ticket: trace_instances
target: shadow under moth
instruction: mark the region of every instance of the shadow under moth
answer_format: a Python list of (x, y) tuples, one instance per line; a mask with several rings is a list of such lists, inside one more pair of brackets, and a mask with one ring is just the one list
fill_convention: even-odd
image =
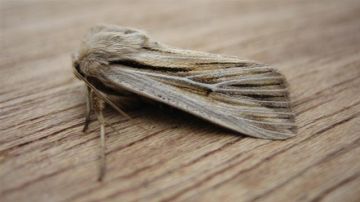
[(100, 25), (92, 28), (85, 37), (78, 52), (73, 57), (73, 67), (75, 76), (86, 83), (87, 89), (87, 112), (84, 129), (85, 131), (89, 123), (91, 112), (95, 112), (97, 118), (100, 123), (100, 134), (102, 154), (102, 158), (99, 180), (103, 179), (105, 168), (105, 122), (102, 111), (107, 103), (123, 115), (127, 116), (108, 96), (129, 92), (179, 109), (221, 126), (249, 136), (268, 139), (285, 139), (296, 135), (296, 127), (293, 113), (291, 109), (286, 79), (277, 71), (270, 66), (232, 56), (226, 56), (196, 51), (177, 49), (158, 42), (139, 30), (111, 25)]

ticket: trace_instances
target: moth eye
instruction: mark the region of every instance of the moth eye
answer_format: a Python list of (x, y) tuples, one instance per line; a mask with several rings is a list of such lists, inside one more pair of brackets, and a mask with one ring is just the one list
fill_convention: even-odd
[(124, 34), (130, 34), (136, 32), (132, 30), (126, 30), (125, 29)]
[(78, 62), (76, 61), (72, 63), (74, 64), (73, 65), (75, 69), (79, 70), (80, 66)]

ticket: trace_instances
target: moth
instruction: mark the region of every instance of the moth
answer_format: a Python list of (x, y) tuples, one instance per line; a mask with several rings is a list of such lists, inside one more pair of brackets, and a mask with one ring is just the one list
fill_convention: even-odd
[[(174, 48), (156, 41), (140, 30), (112, 25), (99, 25), (90, 29), (83, 40), (79, 50), (73, 57), (73, 69), (76, 77), (84, 81), (87, 87), (87, 111), (84, 130), (88, 127), (91, 112), (94, 111), (100, 124), (100, 131), (103, 164), (105, 164), (105, 121), (102, 113), (105, 104), (109, 104), (122, 114), (126, 115), (107, 95), (114, 95), (135, 94), (179, 109), (226, 128), (253, 137), (269, 139), (286, 139), (295, 135), (297, 128), (295, 122), (295, 117), (291, 107), (287, 82), (283, 75), (270, 66), (253, 61), (241, 59), (237, 57)], [(102, 169), (101, 179), (104, 172), (104, 165)]]

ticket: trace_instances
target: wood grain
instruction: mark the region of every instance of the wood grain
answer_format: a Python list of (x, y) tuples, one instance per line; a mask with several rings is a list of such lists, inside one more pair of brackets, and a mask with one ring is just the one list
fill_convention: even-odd
[[(121, 1), (77, 0), (52, 1), (38, 0), (22, 1), (2, 0), (0, 6), (1, 19), (0, 90), (0, 201), (360, 201), (360, 3), (356, 0), (303, 0), (299, 1), (273, 0), (263, 1), (257, 0), (223, 1), (207, 0), (189, 1), (139, 1), (125, 0)], [(125, 109), (133, 119), (128, 121), (109, 108), (106, 113), (107, 121), (120, 131), (120, 135), (108, 129), (107, 148), (108, 173), (104, 182), (97, 183), (99, 143), (97, 122), (93, 122), (87, 135), (81, 132), (85, 113), (85, 98), (83, 84), (74, 78), (71, 68), (71, 53), (77, 49), (81, 38), (92, 25), (102, 22), (140, 28), (146, 30), (159, 41), (178, 47), (243, 57), (271, 64), (288, 77), (299, 129), (297, 137), (284, 141), (273, 141), (250, 138), (223, 129), (178, 111), (138, 102), (124, 104)]]

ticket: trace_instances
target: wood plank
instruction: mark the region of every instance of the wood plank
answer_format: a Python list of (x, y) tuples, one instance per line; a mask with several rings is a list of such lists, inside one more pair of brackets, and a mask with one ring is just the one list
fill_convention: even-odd
[[(0, 201), (7, 201), (345, 201), (360, 201), (360, 195), (360, 38), (360, 3), (356, 0), (303, 0), (297, 1), (275, 0), (254, 0), (224, 1), (206, 0), (173, 2), (162, 0), (147, 1), (113, 0), (46, 1), (42, 0), (19, 1), (1, 0), (0, 5), (1, 20), (0, 86)], [(106, 112), (106, 118), (122, 135), (108, 129), (107, 137), (107, 174), (104, 182), (97, 182), (99, 143), (97, 122), (91, 123), (88, 134), (81, 133), (85, 111), (84, 85), (72, 75), (70, 54), (76, 50), (82, 37), (91, 26), (102, 22), (143, 29), (160, 41), (178, 47), (238, 56), (272, 64), (288, 77), (299, 129), (297, 137), (284, 141), (273, 141), (250, 138), (223, 129), (179, 111), (138, 102), (130, 103), (123, 101), (125, 111), (130, 114), (132, 120), (126, 120), (109, 108)]]

